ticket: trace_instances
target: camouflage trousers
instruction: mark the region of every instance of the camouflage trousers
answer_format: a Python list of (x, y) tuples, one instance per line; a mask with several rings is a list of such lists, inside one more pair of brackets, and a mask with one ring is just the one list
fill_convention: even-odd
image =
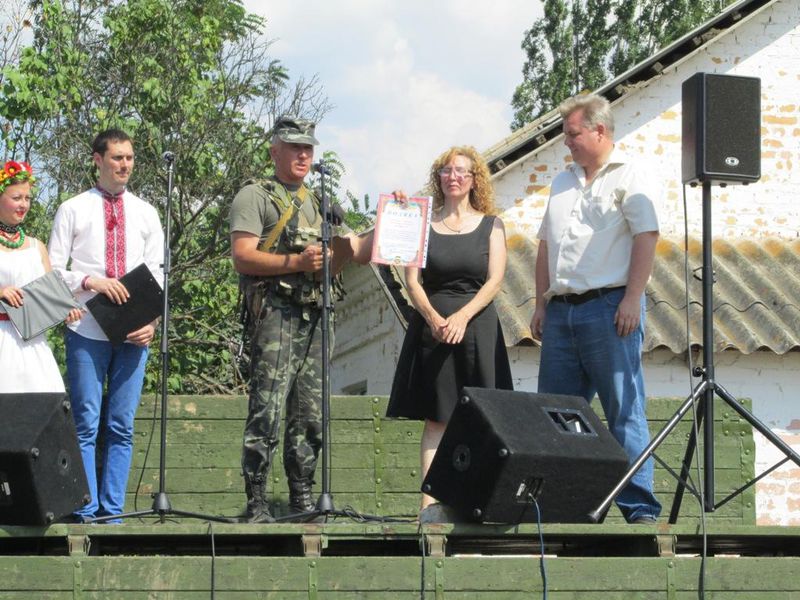
[(249, 410), (243, 437), (242, 468), (247, 484), (263, 486), (267, 481), (274, 451), (278, 444), (282, 409), (286, 405), (286, 426), (283, 451), (284, 467), (289, 481), (306, 481), (310, 483), (313, 478), (322, 442), (321, 378), (322, 371), (321, 328), (321, 312), (315, 307), (292, 305), (277, 307), (266, 305), (252, 335)]

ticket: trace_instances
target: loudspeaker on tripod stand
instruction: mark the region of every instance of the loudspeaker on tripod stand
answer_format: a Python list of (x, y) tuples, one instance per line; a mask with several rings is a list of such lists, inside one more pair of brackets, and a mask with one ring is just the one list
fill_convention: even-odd
[(0, 394), (0, 463), (0, 523), (12, 525), (46, 525), (70, 514), (89, 501), (89, 491), (68, 399), (64, 393), (33, 393), (29, 394)]
[(698, 183), (709, 182), (713, 184), (757, 182), (761, 175), (760, 82), (759, 78), (703, 73), (697, 73), (682, 83), (682, 183)]
[(461, 398), (452, 415), (421, 490), (451, 507), (468, 520), (512, 523), (536, 521), (536, 513), (529, 496), (537, 499), (542, 521), (572, 523), (591, 522), (588, 515), (624, 474), (628, 465), (628, 456), (582, 397), (474, 388), (463, 388)]

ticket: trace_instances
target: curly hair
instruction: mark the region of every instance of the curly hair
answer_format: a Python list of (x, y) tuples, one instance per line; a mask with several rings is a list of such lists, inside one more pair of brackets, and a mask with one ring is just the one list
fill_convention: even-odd
[(438, 170), (447, 165), (455, 156), (462, 156), (470, 160), (472, 164), (473, 185), (469, 195), (470, 204), (475, 210), (488, 215), (495, 214), (494, 190), (491, 184), (490, 172), (487, 164), (479, 152), (473, 146), (453, 146), (440, 155), (433, 163), (430, 169), (428, 187), (431, 191), (434, 201), (434, 210), (442, 207), (444, 203), (444, 195)]

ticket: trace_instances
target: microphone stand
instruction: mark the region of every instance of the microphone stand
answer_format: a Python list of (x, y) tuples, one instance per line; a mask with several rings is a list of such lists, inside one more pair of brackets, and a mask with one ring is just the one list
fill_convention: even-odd
[[(331, 294), (331, 265), (330, 256), (332, 211), (326, 188), (326, 176), (330, 176), (330, 171), (322, 159), (312, 167), (320, 175), (322, 224), (321, 231), (321, 245), (323, 254), (322, 283), (321, 342), (322, 363), (321, 372), (322, 387), (321, 392), (322, 436), (322, 486), (314, 511), (295, 513), (275, 518), (276, 522), (300, 520), (305, 521), (318, 520), (327, 521), (328, 516), (353, 516), (353, 511), (335, 511), (333, 498), (330, 489), (330, 347), (330, 316), (333, 311), (333, 304)], [(385, 521), (383, 517), (359, 514), (364, 520)]]
[(333, 498), (330, 489), (330, 344), (330, 315), (333, 310), (331, 294), (331, 265), (330, 256), (331, 232), (331, 220), (330, 200), (326, 192), (325, 177), (330, 173), (321, 159), (316, 166), (320, 175), (321, 195), (321, 207), (323, 218), (321, 230), (321, 241), (323, 256), (323, 276), (322, 295), (321, 334), (322, 368), (321, 372), (322, 386), (321, 394), (322, 406), (322, 489), (316, 504), (316, 512), (321, 515), (326, 516), (334, 512)]
[(150, 509), (115, 515), (104, 516), (92, 519), (88, 522), (102, 522), (114, 519), (152, 515), (158, 515), (163, 524), (167, 515), (195, 518), (227, 523), (235, 522), (234, 519), (173, 509), (165, 490), (166, 476), (167, 382), (169, 370), (168, 337), (169, 311), (169, 276), (171, 268), (171, 254), (170, 247), (172, 203), (175, 154), (167, 150), (162, 156), (167, 168), (167, 190), (165, 212), (165, 223), (163, 277), (163, 300), (162, 305), (160, 355), (161, 361), (160, 410), (160, 434), (159, 483), (158, 492), (153, 495), (154, 500)]

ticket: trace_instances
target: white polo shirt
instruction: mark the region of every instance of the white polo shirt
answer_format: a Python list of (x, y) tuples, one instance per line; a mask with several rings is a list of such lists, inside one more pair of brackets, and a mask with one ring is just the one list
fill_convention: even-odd
[[(81, 284), (85, 276), (102, 277), (119, 277), (142, 263), (146, 264), (160, 285), (163, 279), (162, 265), (163, 261), (164, 238), (158, 213), (153, 206), (126, 190), (119, 202), (123, 203), (121, 220), (114, 229), (105, 217), (103, 195), (94, 188), (65, 201), (59, 206), (54, 221), (48, 249), (52, 266), (62, 274), (67, 284), (79, 300), (85, 303), (96, 292), (82, 289)], [(92, 315), (87, 311), (79, 321), (68, 325), (72, 330), (87, 338), (98, 340), (108, 339)], [(119, 239), (118, 245), (109, 243)]]
[(536, 237), (547, 242), (550, 286), (544, 296), (547, 300), (554, 295), (580, 293), (599, 288), (623, 286), (627, 283), (634, 235), (659, 229), (654, 199), (661, 196), (661, 183), (615, 148), (603, 166), (587, 186), (584, 169), (573, 163), (554, 179), (546, 212)]

